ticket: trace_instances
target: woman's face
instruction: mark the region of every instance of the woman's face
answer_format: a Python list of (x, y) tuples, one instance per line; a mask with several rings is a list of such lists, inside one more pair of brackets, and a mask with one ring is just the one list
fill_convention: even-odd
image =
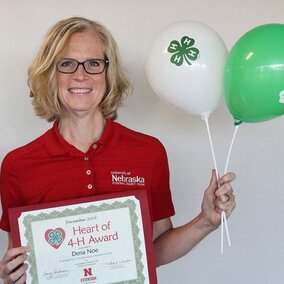
[[(69, 74), (60, 73), (57, 69), (57, 80), (59, 99), (63, 109), (63, 117), (67, 117), (74, 115), (84, 116), (89, 114), (93, 115), (97, 112), (101, 112), (99, 106), (106, 91), (106, 67), (103, 73), (99, 74), (87, 74), (82, 65), (79, 66), (75, 73)], [(91, 59), (104, 59), (104, 54), (101, 42), (93, 31), (86, 31), (73, 34), (70, 38), (66, 52), (61, 56), (64, 58), (74, 59), (80, 62)]]

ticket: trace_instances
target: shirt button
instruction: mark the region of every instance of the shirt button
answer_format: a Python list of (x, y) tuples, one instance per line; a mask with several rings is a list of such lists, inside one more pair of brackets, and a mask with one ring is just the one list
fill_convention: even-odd
[(92, 148), (93, 146), (93, 149), (95, 149), (97, 148), (97, 144), (93, 144)]
[(92, 184), (88, 184), (87, 188), (90, 189), (94, 188), (93, 187), (93, 185)]
[(84, 157), (84, 160), (87, 161), (89, 160), (89, 157)]
[(87, 170), (86, 173), (88, 175), (92, 174), (91, 173), (91, 170)]

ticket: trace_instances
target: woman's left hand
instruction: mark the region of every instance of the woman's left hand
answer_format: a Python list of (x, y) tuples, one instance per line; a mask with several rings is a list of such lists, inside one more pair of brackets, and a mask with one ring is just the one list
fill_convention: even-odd
[(205, 220), (208, 226), (212, 226), (212, 229), (216, 229), (220, 225), (221, 221), (221, 214), (223, 210), (228, 218), (236, 206), (235, 199), (232, 188), (231, 183), (235, 178), (235, 173), (228, 173), (223, 176), (217, 181), (216, 173), (213, 169), (209, 187), (204, 191), (204, 196), (201, 207), (202, 211), (202, 216)]

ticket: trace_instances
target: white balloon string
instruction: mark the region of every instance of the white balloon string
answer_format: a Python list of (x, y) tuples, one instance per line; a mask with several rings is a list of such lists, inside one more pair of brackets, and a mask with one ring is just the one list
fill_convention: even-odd
[[(225, 227), (227, 239), (229, 246), (231, 246), (231, 244), (229, 232), (225, 211), (222, 211), (221, 216), (221, 254), (223, 254), (224, 242), (224, 225)], [(218, 182), (219, 178), (218, 170), (217, 165), (215, 154), (215, 153), (211, 136), (211, 134), (208, 119), (208, 117), (203, 117), (201, 118), (205, 121), (208, 135), (214, 164), (215, 169), (216, 173), (217, 181)], [(231, 145), (229, 153), (230, 154), (232, 146), (232, 142)], [(234, 135), (233, 139), (234, 141), (235, 133)], [(218, 183), (218, 187), (219, 187), (219, 183)], [(228, 158), (227, 161), (229, 160)]]
[(229, 231), (228, 227), (227, 222), (225, 211), (222, 211), (221, 216), (221, 254), (223, 254), (224, 248), (224, 226), (225, 228), (228, 244), (230, 247), (231, 245), (231, 243)]
[(224, 248), (224, 223), (223, 212), (225, 211), (222, 211), (221, 216), (221, 254), (223, 254)]
[[(231, 246), (230, 236), (227, 223), (226, 215), (224, 211), (222, 211), (221, 218), (221, 254), (223, 254), (223, 245), (224, 239), (223, 237), (224, 231), (223, 227), (225, 226), (226, 233), (228, 242), (228, 245)], [(229, 149), (225, 166), (224, 174), (226, 174), (227, 173), (229, 161), (231, 154), (232, 149), (235, 139), (239, 126), (240, 125), (235, 125), (235, 128), (231, 143)]]
[(231, 246), (231, 243), (230, 236), (227, 223), (226, 219), (226, 215), (224, 211), (222, 213), (223, 215), (225, 228), (228, 242), (228, 245)]
[[(225, 226), (226, 233), (227, 237), (228, 245), (231, 246), (231, 243), (229, 231), (227, 223), (226, 215), (224, 211), (222, 211), (221, 218), (221, 254), (223, 254), (223, 248), (224, 236), (223, 238), (224, 231), (223, 227)], [(232, 149), (235, 139), (239, 126), (240, 125), (235, 125), (235, 128), (231, 143), (229, 149), (225, 166), (224, 174), (226, 174), (227, 173), (229, 161), (231, 154)]]
[(235, 139), (239, 126), (240, 125), (236, 125), (235, 128), (235, 129), (232, 140), (230, 146), (226, 162), (225, 167), (224, 174), (226, 174), (227, 173), (229, 161), (231, 154), (232, 149)]
[(201, 118), (205, 121), (208, 135), (209, 140), (212, 154), (214, 165), (214, 166), (216, 173), (217, 181), (219, 180), (219, 176), (218, 171), (216, 159), (213, 145), (211, 135), (208, 119), (208, 117), (203, 117)]

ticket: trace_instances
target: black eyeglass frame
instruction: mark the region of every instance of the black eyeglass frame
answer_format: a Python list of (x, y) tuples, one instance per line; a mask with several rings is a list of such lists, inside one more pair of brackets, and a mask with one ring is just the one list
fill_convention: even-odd
[[(76, 60), (72, 58), (62, 58), (57, 62), (56, 67), (59, 72), (65, 74), (71, 74), (75, 73), (78, 69), (80, 65), (82, 65), (86, 73), (94, 75), (96, 74), (100, 74), (104, 72), (104, 71), (108, 65), (109, 64), (109, 60), (107, 59), (89, 59), (82, 62)], [(105, 64), (103, 70), (100, 72), (93, 73), (86, 70), (85, 63), (89, 61), (94, 61), (92, 60), (97, 61), (104, 62)], [(74, 71), (70, 72), (64, 72), (60, 70), (58, 66), (59, 64), (62, 60), (71, 60), (77, 63), (77, 66)]]

